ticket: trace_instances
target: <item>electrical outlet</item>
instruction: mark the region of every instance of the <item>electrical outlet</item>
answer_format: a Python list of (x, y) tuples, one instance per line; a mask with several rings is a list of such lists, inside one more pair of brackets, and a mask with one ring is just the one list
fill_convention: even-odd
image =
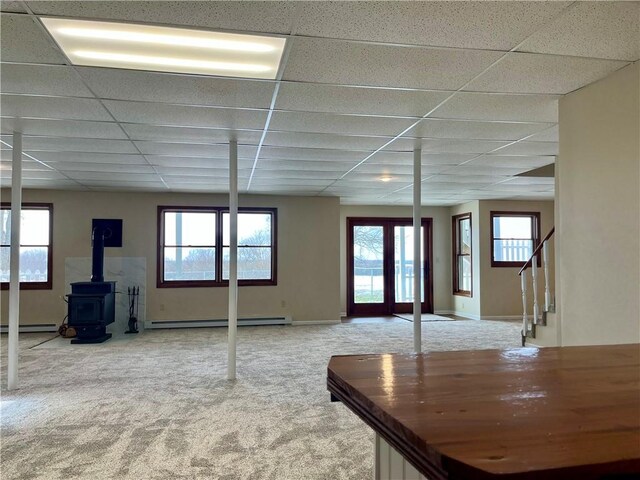
[(283, 299), (281, 302), (281, 307), (284, 308), (286, 307), (286, 303)]
[(159, 309), (161, 311), (165, 311), (165, 306), (164, 304), (160, 304)]

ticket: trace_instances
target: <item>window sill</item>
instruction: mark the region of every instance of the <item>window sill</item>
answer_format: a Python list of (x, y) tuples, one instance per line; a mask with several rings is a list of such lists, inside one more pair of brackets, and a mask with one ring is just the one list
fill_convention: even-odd
[[(213, 281), (164, 281), (166, 282), (157, 283), (157, 288), (205, 288), (228, 287), (230, 282), (226, 281), (221, 282)], [(277, 286), (277, 281), (275, 280), (238, 280), (238, 286)]]
[[(20, 290), (52, 290), (52, 282), (20, 282)], [(9, 290), (9, 282), (4, 282), (0, 284), (0, 290)]]
[(453, 295), (457, 296), (461, 296), (469, 298), (471, 298), (473, 297), (472, 292), (468, 291), (455, 291), (454, 290)]

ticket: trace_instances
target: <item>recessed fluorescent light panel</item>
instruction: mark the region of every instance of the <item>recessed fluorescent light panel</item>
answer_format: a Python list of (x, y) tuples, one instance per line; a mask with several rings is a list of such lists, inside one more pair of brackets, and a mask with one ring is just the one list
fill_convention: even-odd
[(73, 64), (78, 65), (167, 72), (249, 78), (275, 79), (285, 44), (285, 38), (226, 33), (148, 25), (53, 18), (40, 19)]

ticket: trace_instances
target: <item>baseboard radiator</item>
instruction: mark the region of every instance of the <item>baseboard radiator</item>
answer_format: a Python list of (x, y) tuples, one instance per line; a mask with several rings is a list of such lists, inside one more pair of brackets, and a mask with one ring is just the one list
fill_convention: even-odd
[[(18, 331), (21, 333), (48, 332), (56, 332), (58, 328), (57, 324), (33, 324), (29, 325), (20, 325)], [(8, 333), (9, 329), (7, 325), (0, 325), (0, 333)]]
[[(145, 329), (164, 329), (187, 328), (199, 328), (228, 327), (228, 319), (218, 319), (214, 320), (197, 320), (175, 321), (145, 321)], [(247, 317), (238, 319), (238, 326), (252, 326), (275, 325), (292, 325), (292, 316), (280, 316), (266, 317)]]

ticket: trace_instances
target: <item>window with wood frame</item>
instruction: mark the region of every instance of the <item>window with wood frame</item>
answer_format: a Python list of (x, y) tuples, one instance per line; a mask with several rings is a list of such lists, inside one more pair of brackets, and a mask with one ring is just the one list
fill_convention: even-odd
[[(229, 271), (229, 244), (230, 236), (228, 207), (191, 207), (159, 206), (158, 211), (158, 238), (157, 287), (193, 287), (224, 286), (228, 285)], [(277, 285), (276, 264), (276, 224), (277, 210), (273, 208), (248, 208), (240, 207), (238, 215), (238, 285)]]
[(453, 259), (453, 294), (458, 295), (472, 297), (472, 217), (470, 212), (458, 215), (452, 217)]
[(540, 240), (540, 212), (504, 212), (492, 211), (490, 215), (491, 227), (491, 267), (514, 267), (521, 268), (532, 255)]
[[(20, 289), (52, 289), (52, 254), (53, 232), (53, 204), (23, 203), (21, 211), (20, 226)], [(2, 289), (9, 289), (10, 271), (11, 204), (3, 202), (0, 206), (0, 285)]]

